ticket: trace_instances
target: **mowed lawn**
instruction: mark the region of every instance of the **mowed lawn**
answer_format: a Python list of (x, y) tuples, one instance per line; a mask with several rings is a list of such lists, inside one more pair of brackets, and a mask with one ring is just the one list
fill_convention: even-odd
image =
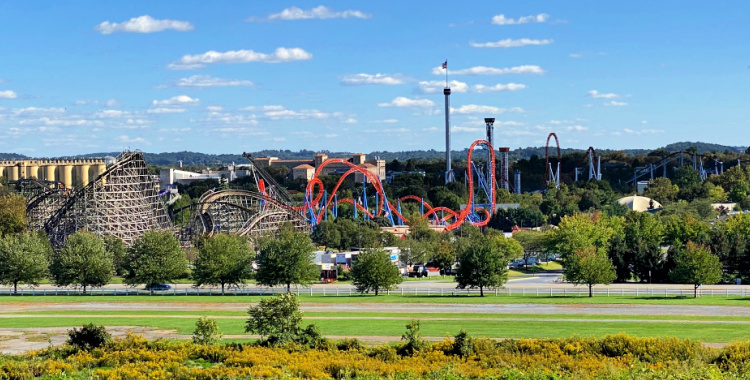
[[(311, 296), (302, 290), (300, 294), (301, 303), (402, 303), (425, 304), (515, 304), (521, 303), (542, 304), (633, 304), (678, 305), (750, 306), (750, 297), (715, 295), (705, 295), (694, 299), (688, 292), (683, 296), (660, 296), (656, 290), (653, 296), (645, 294), (638, 297), (631, 295), (599, 295), (588, 297), (586, 288), (581, 287), (579, 292), (567, 295), (529, 294), (516, 294), (508, 295), (501, 292), (496, 296), (493, 291), (487, 291), (485, 297), (481, 297), (477, 294), (467, 295), (457, 291), (455, 295), (451, 295), (447, 292), (443, 295), (410, 294), (409, 292), (375, 296), (371, 294), (359, 295), (350, 295), (342, 290), (337, 297), (335, 289), (325, 296), (318, 294)], [(161, 303), (168, 302), (191, 303), (256, 303), (267, 296), (217, 295), (209, 296), (160, 295), (116, 296), (91, 294), (86, 296), (75, 295), (67, 296), (14, 296), (0, 295), (0, 311), (3, 304), (24, 303), (88, 303), (105, 302), (128, 303)]]
[[(541, 321), (527, 320), (483, 320), (467, 318), (462, 320), (458, 319), (421, 319), (421, 328), (424, 335), (431, 337), (441, 337), (452, 336), (463, 330), (474, 336), (480, 336), (496, 338), (544, 338), (565, 337), (573, 335), (598, 337), (610, 334), (625, 333), (632, 336), (647, 337), (673, 336), (680, 338), (689, 338), (718, 343), (740, 340), (750, 340), (750, 325), (719, 323), (708, 324), (687, 321), (673, 322), (645, 322), (636, 320), (606, 321), (545, 320)], [(0, 328), (68, 327), (91, 323), (108, 326), (142, 326), (175, 331), (180, 334), (192, 334), (196, 318), (177, 318), (166, 316), (111, 317), (86, 315), (75, 317), (25, 317), (0, 319)], [(351, 336), (372, 336), (399, 337), (404, 331), (408, 320), (400, 319), (381, 319), (361, 318), (347, 319), (339, 316), (335, 319), (319, 318), (305, 320), (305, 324), (313, 323), (320, 327), (324, 335)], [(231, 335), (244, 334), (245, 318), (218, 318), (217, 322), (224, 334)]]
[[(418, 312), (305, 312), (305, 323), (315, 323), (326, 336), (379, 336), (398, 339), (405, 330), (405, 325), (412, 319), (420, 320), (423, 334), (429, 337), (441, 337), (452, 336), (463, 330), (474, 336), (498, 338), (554, 338), (574, 335), (599, 337), (610, 334), (625, 333), (632, 336), (646, 337), (669, 336), (697, 339), (713, 343), (723, 343), (738, 340), (750, 340), (750, 317), (734, 316), (577, 314), (469, 313), (450, 313)], [(196, 297), (145, 297), (61, 297), (48, 301), (55, 304), (55, 310), (34, 311), (34, 303), (28, 311), (2, 312), (2, 302), (0, 302), (0, 328), (69, 327), (90, 323), (108, 326), (142, 326), (175, 331), (180, 334), (191, 334), (196, 320), (201, 316), (215, 317), (224, 335), (243, 335), (247, 313), (242, 310), (211, 310), (211, 305), (231, 299), (249, 304), (249, 300), (257, 301), (260, 297), (206, 297), (200, 302)], [(156, 298), (161, 298), (163, 302), (183, 302), (189, 310), (139, 310), (137, 304), (126, 310), (96, 310), (95, 304), (88, 310), (65, 309), (65, 303), (72, 305), (84, 300), (92, 303), (103, 302), (132, 301), (137, 298), (152, 301)], [(54, 297), (2, 297), (0, 301), (29, 301)], [(321, 297), (313, 297), (302, 302), (318, 301)], [(481, 300), (479, 296), (464, 299)], [(497, 301), (500, 297), (488, 297)]]

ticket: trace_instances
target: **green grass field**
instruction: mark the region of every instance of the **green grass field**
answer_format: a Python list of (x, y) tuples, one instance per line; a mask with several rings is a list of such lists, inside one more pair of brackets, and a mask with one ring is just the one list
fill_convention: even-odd
[[(492, 291), (487, 291), (485, 298), (474, 294), (468, 296), (457, 290), (455, 295), (451, 295), (447, 289), (444, 295), (426, 295), (422, 293), (417, 295), (407, 292), (402, 296), (398, 291), (389, 295), (350, 295), (342, 289), (338, 297), (332, 289), (329, 294), (325, 296), (318, 294), (312, 296), (305, 294), (305, 290), (300, 291), (300, 300), (304, 303), (381, 303), (446, 304), (512, 304), (525, 303), (548, 304), (637, 304), (750, 306), (750, 296), (746, 297), (717, 295), (694, 298), (686, 292), (684, 296), (650, 296), (645, 294), (640, 296), (598, 295), (592, 298), (588, 297), (586, 288), (581, 287), (579, 292), (565, 296), (561, 295), (528, 294), (524, 295), (518, 294), (507, 295), (501, 291), (497, 297)], [(112, 296), (89, 295), (85, 296), (9, 296), (5, 294), (0, 296), (0, 305), (18, 303), (86, 303), (90, 302), (153, 303), (169, 302), (192, 303), (255, 303), (266, 296), (235, 296), (231, 295), (195, 296), (166, 295)]]
[[(421, 320), (422, 331), (425, 336), (438, 337), (453, 336), (463, 329), (473, 336), (480, 336), (498, 338), (543, 338), (564, 337), (573, 335), (586, 336), (601, 336), (623, 332), (629, 335), (642, 337), (671, 336), (682, 338), (689, 338), (718, 343), (750, 339), (750, 329), (747, 325), (694, 323), (690, 321), (674, 322), (647, 322), (635, 320), (607, 321), (579, 321), (568, 319), (555, 320), (560, 316), (553, 315), (544, 321), (496, 319), (498, 320), (454, 319), (429, 319), (424, 316)], [(134, 317), (87, 316), (44, 318), (35, 317), (13, 318), (0, 318), (0, 328), (60, 327), (79, 326), (86, 323), (93, 323), (108, 326), (144, 326), (170, 330), (174, 329), (181, 334), (192, 334), (196, 318), (178, 318), (155, 315), (151, 317)], [(337, 319), (315, 318), (304, 321), (318, 325), (325, 335), (399, 337), (404, 331), (409, 319), (374, 319), (366, 318), (347, 319), (343, 316), (337, 315)], [(244, 318), (227, 319), (220, 317), (217, 321), (223, 334), (230, 335), (244, 334)]]

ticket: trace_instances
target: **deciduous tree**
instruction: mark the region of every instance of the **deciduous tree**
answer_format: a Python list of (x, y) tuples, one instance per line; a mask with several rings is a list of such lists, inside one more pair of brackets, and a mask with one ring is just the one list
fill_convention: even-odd
[(66, 286), (71, 285), (80, 286), (85, 295), (88, 287), (99, 287), (108, 284), (114, 272), (112, 254), (106, 250), (103, 241), (93, 233), (86, 231), (79, 231), (67, 238), (62, 248), (53, 254), (52, 264), (50, 270), (56, 286)]
[(359, 293), (363, 293), (373, 291), (377, 297), (380, 291), (394, 289), (402, 280), (397, 267), (391, 262), (389, 253), (382, 249), (370, 249), (360, 253), (354, 262), (350, 273), (352, 277), (353, 283)]
[(172, 282), (184, 274), (187, 269), (187, 263), (178, 241), (170, 231), (162, 230), (152, 230), (146, 232), (134, 241), (133, 245), (129, 248), (126, 263), (127, 274), (124, 282), (133, 286), (140, 284), (152, 284)]
[(250, 316), (246, 322), (245, 332), (258, 334), (263, 338), (278, 343), (283, 343), (291, 341), (295, 338), (299, 331), (302, 318), (302, 314), (300, 310), (298, 297), (294, 294), (290, 293), (285, 293), (270, 298), (262, 299), (257, 306), (249, 308), (248, 313)]
[(8, 194), (0, 196), (0, 237), (9, 234), (23, 233), (26, 229), (26, 201), (23, 196), (14, 194)]
[(705, 247), (689, 242), (676, 253), (675, 260), (676, 266), (670, 273), (670, 278), (674, 281), (680, 283), (688, 283), (694, 285), (694, 297), (697, 298), (697, 290), (701, 284), (715, 284), (721, 279), (722, 271), (721, 264), (717, 256), (711, 254), (709, 250)]
[(196, 286), (209, 285), (220, 285), (224, 296), (225, 285), (237, 286), (252, 276), (252, 262), (254, 255), (246, 238), (237, 235), (219, 234), (218, 235), (203, 239), (198, 246), (198, 256), (192, 274)]
[(291, 292), (291, 284), (306, 285), (320, 278), (320, 272), (313, 262), (314, 256), (314, 248), (307, 234), (297, 231), (290, 225), (286, 225), (279, 231), (277, 236), (260, 240), (260, 249), (256, 257), (257, 270), (256, 277), (258, 284), (268, 286), (286, 285), (287, 292)]
[(596, 284), (610, 284), (616, 277), (615, 269), (608, 257), (603, 249), (597, 249), (593, 246), (578, 250), (572, 255), (567, 258), (563, 271), (566, 280), (575, 284), (584, 284), (588, 286), (589, 290), (589, 297), (593, 297), (593, 286)]
[(18, 283), (22, 283), (37, 286), (39, 281), (45, 277), (48, 273), (48, 259), (51, 249), (49, 243), (43, 235), (35, 234), (20, 234), (16, 235), (6, 235), (0, 239), (0, 284), (8, 285), (12, 285), (16, 295)]
[(507, 267), (509, 260), (507, 252), (503, 252), (499, 245), (493, 244), (485, 239), (476, 240), (463, 248), (458, 257), (458, 268), (455, 279), (458, 289), (473, 288), (480, 288), (480, 296), (484, 296), (484, 289), (498, 287), (507, 281)]

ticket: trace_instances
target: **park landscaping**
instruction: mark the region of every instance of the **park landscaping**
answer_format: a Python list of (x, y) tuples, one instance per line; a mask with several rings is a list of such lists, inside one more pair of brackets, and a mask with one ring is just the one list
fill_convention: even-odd
[(423, 342), (418, 334), (407, 334), (403, 342), (388, 345), (366, 346), (353, 339), (335, 341), (319, 339), (307, 344), (291, 343), (276, 347), (266, 347), (256, 344), (207, 345), (172, 341), (150, 341), (134, 336), (107, 343), (98, 348), (84, 349), (66, 346), (33, 352), (24, 355), (0, 357), (0, 378), (17, 379), (37, 378), (54, 379), (233, 379), (256, 378), (297, 379), (515, 379), (656, 379), (668, 378), (691, 379), (744, 379), (750, 372), (750, 343), (737, 343), (721, 349), (706, 348), (695, 341), (670, 338), (638, 338), (616, 335), (601, 338), (523, 339), (496, 342), (462, 333), (434, 344)]

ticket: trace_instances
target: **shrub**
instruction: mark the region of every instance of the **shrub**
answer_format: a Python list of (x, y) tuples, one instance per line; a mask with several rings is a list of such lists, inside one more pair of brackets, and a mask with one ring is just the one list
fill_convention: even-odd
[(419, 352), (425, 349), (429, 346), (428, 342), (422, 339), (422, 335), (420, 329), (420, 322), (416, 320), (412, 320), (406, 327), (407, 331), (403, 334), (401, 339), (406, 342), (399, 350), (399, 354), (403, 356), (412, 356), (414, 353)]
[(349, 339), (344, 339), (338, 341), (336, 346), (338, 350), (343, 351), (348, 351), (352, 350), (357, 351), (364, 351), (365, 347), (362, 342), (355, 338), (351, 338)]
[(398, 359), (398, 355), (396, 349), (390, 346), (386, 345), (376, 346), (369, 350), (368, 355), (369, 356), (378, 360), (388, 363), (394, 362)]
[(88, 351), (95, 348), (99, 348), (112, 341), (112, 337), (106, 330), (105, 326), (97, 326), (92, 323), (85, 325), (79, 330), (75, 328), (69, 331), (68, 332), (69, 337), (67, 341), (68, 344), (80, 350)]
[(453, 346), (450, 353), (464, 358), (470, 356), (474, 351), (473, 343), (473, 339), (469, 336), (467, 332), (461, 330), (454, 338)]
[(203, 316), (196, 322), (193, 337), (193, 341), (195, 344), (212, 345), (219, 343), (222, 337), (222, 336), (217, 323), (214, 319)]
[(299, 332), (294, 340), (297, 343), (312, 348), (327, 348), (326, 342), (327, 340), (323, 337), (319, 327), (313, 324), (309, 324), (306, 328)]

